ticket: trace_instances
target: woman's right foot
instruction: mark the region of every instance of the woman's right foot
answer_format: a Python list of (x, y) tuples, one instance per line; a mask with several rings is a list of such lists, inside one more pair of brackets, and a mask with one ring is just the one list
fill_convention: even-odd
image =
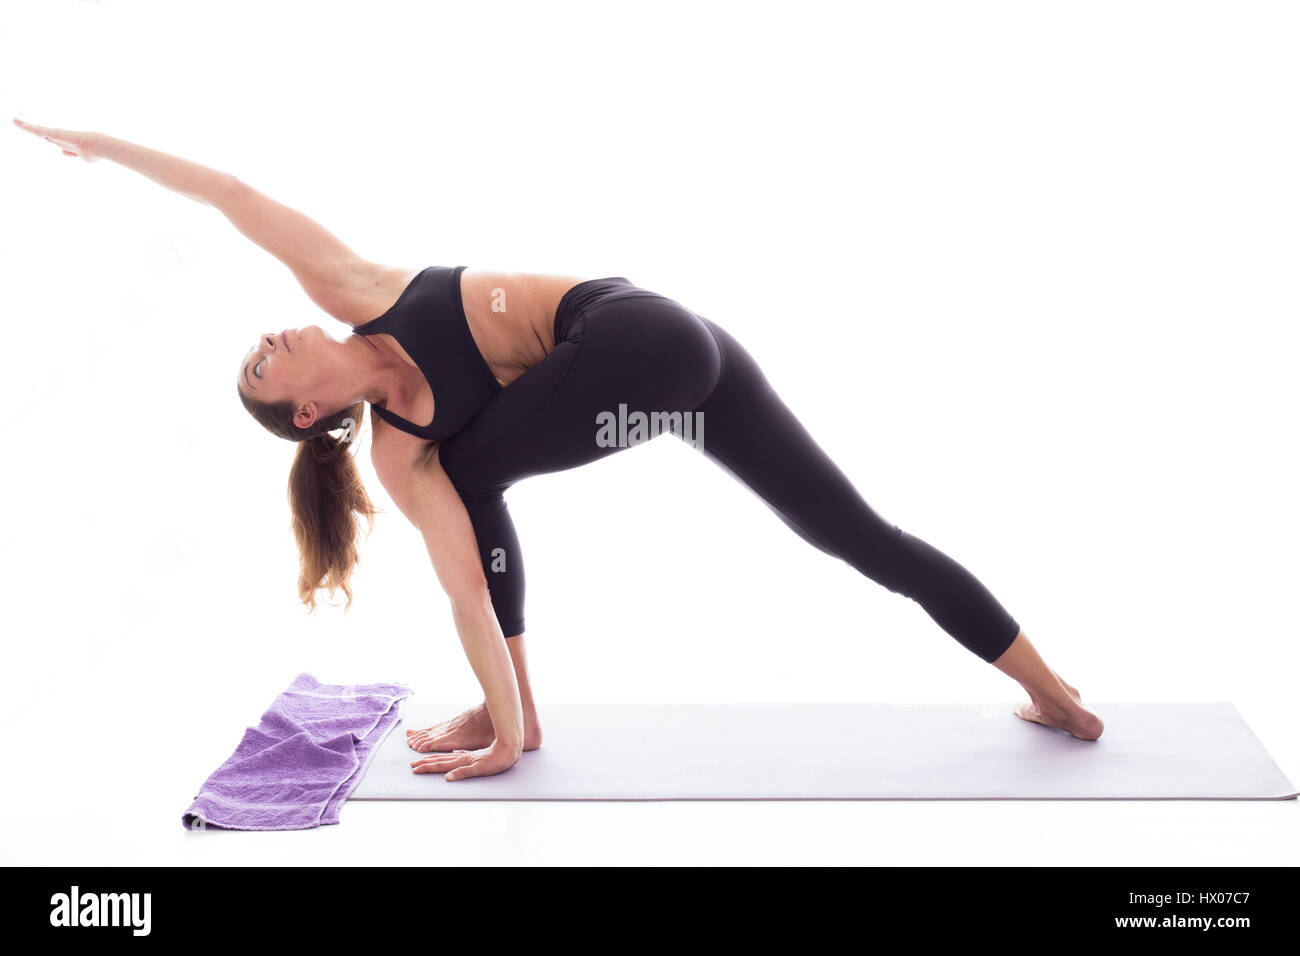
[[(407, 729), (407, 742), (412, 749), (422, 753), (482, 749), (491, 745), (495, 739), (495, 731), (485, 703), (481, 703), (457, 716), (423, 729)], [(535, 714), (525, 712), (524, 717), (524, 734), (523, 751), (534, 750), (540, 747), (542, 738), (540, 726)]]

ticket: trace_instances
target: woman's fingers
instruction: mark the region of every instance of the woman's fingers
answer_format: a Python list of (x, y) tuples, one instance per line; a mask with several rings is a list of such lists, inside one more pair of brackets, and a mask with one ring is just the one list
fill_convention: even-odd
[(500, 751), (494, 746), (472, 751), (456, 750), (448, 754), (438, 754), (411, 761), (413, 773), (444, 773), (449, 782), (473, 777), (498, 774), (513, 767), (519, 757)]
[(453, 769), (445, 775), (448, 781), (455, 781), (472, 777), (492, 775), (504, 772), (514, 766), (517, 761), (517, 757), (512, 757), (492, 748), (474, 752), (472, 761), (460, 767)]
[(410, 763), (414, 773), (438, 773), (445, 772), (470, 763), (474, 758), (470, 752), (461, 750), (448, 754), (442, 754), (421, 758)]
[(432, 754), (419, 758), (411, 762), (413, 766), (420, 764), (427, 764), (466, 759), (472, 759), (474, 753), (461, 749), (449, 752)]
[(19, 120), (15, 120), (21, 127), (52, 142), (59, 142), (66, 143), (69, 141), (67, 137), (66, 131), (25, 123)]
[(449, 781), (453, 781), (481, 775), (490, 775), (501, 772), (504, 767), (494, 769), (490, 769), (490, 760), (486, 757), (478, 757), (458, 768), (453, 769), (444, 776)]
[(94, 161), (95, 157), (91, 139), (97, 134), (79, 132), (46, 127), (33, 124), (14, 118), (13, 121), (18, 127), (41, 137), (60, 148), (63, 154), (88, 161)]
[(38, 135), (53, 142), (59, 131), (49, 128), (24, 122), (16, 118), (12, 121), (19, 127), (35, 135)]

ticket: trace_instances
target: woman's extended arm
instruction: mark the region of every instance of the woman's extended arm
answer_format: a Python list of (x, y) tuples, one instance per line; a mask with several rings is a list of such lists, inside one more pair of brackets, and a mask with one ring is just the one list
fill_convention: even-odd
[(297, 278), (307, 295), (328, 314), (352, 325), (360, 324), (383, 312), (409, 279), (411, 270), (384, 266), (364, 260), (325, 228), (307, 216), (268, 197), (230, 173), (219, 171), (181, 158), (97, 132), (83, 132), (41, 127), (14, 119), (16, 125), (59, 146), (65, 154), (92, 162), (102, 157), (127, 167), (174, 191), (220, 210), (244, 235), (283, 262)]
[(436, 574), (451, 603), (453, 619), (467, 657), (481, 685), (495, 733), (495, 741), (485, 749), (426, 756), (412, 763), (415, 772), (445, 772), (448, 780), (499, 773), (516, 764), (524, 745), (523, 713), (514, 662), (498, 623), (481, 565), (474, 530), (463, 504), (434, 452), (417, 464), (413, 452), (422, 445), (408, 441), (382, 424), (375, 431), (371, 455), (379, 477), (399, 508), (421, 530)]

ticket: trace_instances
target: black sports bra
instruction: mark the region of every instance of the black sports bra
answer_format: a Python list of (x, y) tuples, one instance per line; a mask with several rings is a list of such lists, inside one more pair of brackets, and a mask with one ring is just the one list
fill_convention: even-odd
[(448, 267), (430, 266), (418, 273), (386, 313), (354, 328), (354, 335), (385, 333), (393, 336), (420, 369), (434, 395), (434, 419), (427, 425), (419, 426), (376, 404), (372, 408), (382, 419), (401, 430), (430, 441), (443, 440), (463, 428), (501, 388), (472, 337), (464, 311), (459, 279), (466, 266)]

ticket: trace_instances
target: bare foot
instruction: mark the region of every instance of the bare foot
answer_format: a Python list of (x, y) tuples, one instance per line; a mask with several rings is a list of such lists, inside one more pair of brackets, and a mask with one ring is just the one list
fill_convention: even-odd
[(1055, 677), (1076, 701), (1081, 701), (1081, 697), (1079, 691), (1071, 685), (1066, 682), (1057, 672), (1049, 668), (1054, 677)]
[[(1019, 718), (1061, 730), (1079, 739), (1086, 740), (1097, 740), (1104, 730), (1104, 724), (1098, 716), (1080, 705), (1076, 698), (1071, 706), (1052, 705), (1031, 698), (1031, 702), (1018, 704), (1012, 711)], [(1066, 685), (1074, 697), (1075, 692)]]
[[(454, 717), (426, 728), (406, 730), (408, 746), (420, 753), (481, 749), (490, 746), (495, 739), (495, 731), (485, 702)], [(541, 746), (542, 735), (536, 715), (525, 712), (523, 751), (535, 750)]]

